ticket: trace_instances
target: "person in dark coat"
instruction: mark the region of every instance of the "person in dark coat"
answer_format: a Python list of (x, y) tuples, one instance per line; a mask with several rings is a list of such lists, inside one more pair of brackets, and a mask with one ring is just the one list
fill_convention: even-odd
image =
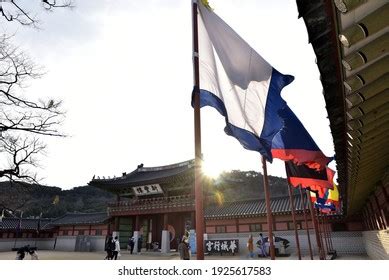
[(139, 255), (141, 252), (142, 245), (143, 241), (142, 235), (140, 235), (138, 239), (138, 243), (137, 246), (138, 244), (137, 248), (138, 246), (137, 251)]
[(107, 240), (105, 246), (105, 250), (107, 254), (105, 258), (107, 260), (112, 260), (113, 254), (113, 239), (111, 235)]
[(130, 237), (129, 239), (129, 243), (128, 245), (130, 250), (130, 254), (133, 254), (134, 247), (135, 243), (134, 241), (134, 237)]

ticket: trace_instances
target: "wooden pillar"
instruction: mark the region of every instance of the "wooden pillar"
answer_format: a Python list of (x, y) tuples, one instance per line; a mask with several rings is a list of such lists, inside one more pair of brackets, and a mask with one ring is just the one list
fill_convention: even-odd
[(135, 231), (139, 231), (140, 229), (140, 219), (139, 215), (136, 215), (135, 218)]
[(370, 219), (373, 226), (373, 230), (375, 230), (379, 229), (378, 221), (376, 219), (374, 214), (374, 210), (371, 207), (371, 203), (370, 205), (369, 201), (366, 203)]
[(325, 256), (323, 252), (323, 249), (320, 236), (317, 220), (316, 220), (314, 211), (310, 197), (309, 190), (306, 194), (308, 201), (309, 208), (312, 222), (314, 227), (316, 239), (317, 244), (319, 253), (320, 259), (324, 259)]
[(267, 166), (265, 158), (262, 156), (263, 177), (264, 192), (265, 196), (266, 208), (267, 219), (268, 229), (268, 239), (270, 248), (269, 248), (271, 259), (271, 260), (275, 260), (275, 249), (273, 239), (273, 226), (274, 226), (273, 222), (273, 218), (271, 209), (270, 192), (268, 182), (267, 170)]
[(361, 209), (363, 210), (361, 212), (362, 216), (363, 221), (362, 219), (363, 223), (364, 229), (368, 230), (368, 222), (367, 224), (365, 213), (365, 209)]
[(74, 224), (72, 227), (72, 236), (74, 236), (75, 228)]
[(296, 242), (298, 257), (300, 261), (302, 259), (301, 254), (299, 238), (298, 233), (296, 222), (295, 211), (295, 206), (293, 197), (292, 192), (292, 186), (287, 185), (288, 190), (289, 194), (290, 204), (291, 209), (292, 217), (294, 228)]
[(115, 217), (114, 220), (114, 231), (119, 231), (119, 217)]
[(319, 211), (321, 210), (317, 209), (317, 218), (319, 222), (319, 230), (321, 237), (321, 238), (323, 242), (323, 247), (325, 255), (326, 256), (327, 256), (329, 249), (328, 251), (328, 246), (325, 233), (324, 226), (323, 218), (322, 214), (321, 217)]
[(380, 218), (380, 213), (376, 213), (378, 212), (378, 208), (377, 211), (375, 211), (373, 203), (371, 197), (369, 199), (369, 203), (371, 208), (376, 221), (378, 226), (378, 230), (383, 229), (384, 227)]
[(332, 240), (332, 231), (331, 222), (330, 224), (329, 219), (327, 215), (327, 230), (328, 238), (330, 246), (331, 251), (335, 251), (334, 248)]
[(91, 231), (92, 225), (89, 225), (89, 237), (91, 235)]
[(303, 215), (305, 223), (307, 238), (308, 239), (309, 251), (311, 260), (313, 260), (313, 255), (311, 243), (310, 236), (309, 227), (306, 212), (306, 205), (304, 200), (304, 196), (303, 196), (301, 187), (299, 187), (300, 196), (302, 205), (303, 205)]
[(365, 216), (366, 220), (365, 219), (367, 226), (368, 224), (368, 230), (374, 230), (374, 226), (372, 222), (371, 223), (371, 218), (369, 214), (369, 212), (367, 208), (367, 206), (365, 206), (364, 211)]
[(330, 242), (329, 237), (327, 224), (326, 219), (326, 217), (323, 213), (322, 218), (323, 226), (323, 230), (324, 234), (327, 247), (327, 252), (331, 252), (332, 251)]
[(388, 226), (386, 219), (386, 218), (383, 211), (380, 206), (379, 203), (377, 196), (374, 194), (373, 193), (373, 198), (376, 204), (376, 205), (379, 215), (378, 215), (381, 221), (382, 227), (382, 229), (386, 229)]

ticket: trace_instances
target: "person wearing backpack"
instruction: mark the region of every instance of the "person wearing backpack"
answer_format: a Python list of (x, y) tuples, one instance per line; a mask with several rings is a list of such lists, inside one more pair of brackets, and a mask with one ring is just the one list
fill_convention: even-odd
[(118, 256), (120, 256), (120, 243), (118, 239), (118, 236), (115, 236), (114, 240), (112, 244), (113, 255), (112, 259), (117, 260)]

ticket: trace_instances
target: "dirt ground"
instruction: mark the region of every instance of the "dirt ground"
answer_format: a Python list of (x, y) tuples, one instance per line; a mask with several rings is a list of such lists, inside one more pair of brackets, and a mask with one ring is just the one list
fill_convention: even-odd
[[(105, 252), (76, 252), (54, 251), (43, 250), (37, 252), (40, 260), (104, 260), (105, 256)], [(153, 252), (143, 252), (140, 254), (135, 254), (131, 255), (128, 251), (122, 251), (120, 259), (125, 260), (179, 260), (179, 255), (175, 252), (168, 254), (164, 254)], [(205, 260), (230, 260), (247, 259), (247, 256), (238, 255), (234, 256), (230, 255), (211, 255), (209, 256), (205, 256)], [(337, 260), (369, 260), (369, 257), (366, 255), (339, 255)], [(0, 260), (14, 260), (16, 256), (16, 252), (0, 252)], [(288, 257), (281, 257), (275, 259), (282, 260), (297, 260), (297, 256), (292, 256)], [(310, 260), (309, 256), (303, 256), (303, 260), (304, 259)], [(25, 260), (29, 260), (31, 256), (27, 255), (26, 256)], [(192, 256), (192, 259), (196, 259), (196, 256)], [(316, 255), (313, 259), (319, 259)], [(254, 258), (253, 260), (258, 260), (258, 258)]]

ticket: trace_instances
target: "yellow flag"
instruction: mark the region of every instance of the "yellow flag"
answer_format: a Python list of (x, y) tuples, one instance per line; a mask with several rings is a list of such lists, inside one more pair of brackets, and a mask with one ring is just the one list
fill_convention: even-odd
[(333, 202), (338, 202), (339, 200), (339, 193), (337, 185), (334, 182), (333, 185), (334, 186), (333, 190), (329, 189), (328, 197), (327, 199)]

